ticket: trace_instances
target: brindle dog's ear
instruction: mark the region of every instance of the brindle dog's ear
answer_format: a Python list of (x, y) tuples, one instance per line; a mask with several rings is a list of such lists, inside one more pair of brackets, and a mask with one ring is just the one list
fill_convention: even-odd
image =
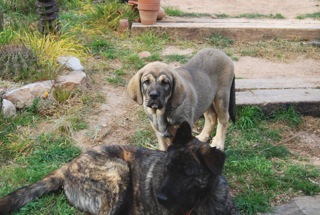
[(173, 79), (173, 87), (171, 101), (171, 105), (173, 108), (177, 108), (178, 106), (182, 104), (187, 95), (186, 96), (186, 91), (185, 86), (183, 81), (185, 81), (176, 73), (178, 72), (174, 70), (172, 71)]
[(140, 69), (130, 80), (127, 87), (127, 90), (130, 98), (137, 102), (140, 106), (141, 104), (142, 106), (143, 100), (140, 83), (141, 81), (141, 77), (143, 73), (142, 69), (141, 71)]
[(223, 168), (226, 156), (224, 152), (220, 150), (215, 147), (202, 146), (201, 148), (200, 146), (200, 153), (201, 155), (203, 160), (207, 166), (214, 175), (221, 175), (222, 173)]
[(180, 145), (186, 144), (192, 140), (193, 138), (192, 134), (192, 130), (189, 123), (185, 121), (184, 121), (177, 130), (172, 142), (173, 146), (174, 145), (182, 144)]

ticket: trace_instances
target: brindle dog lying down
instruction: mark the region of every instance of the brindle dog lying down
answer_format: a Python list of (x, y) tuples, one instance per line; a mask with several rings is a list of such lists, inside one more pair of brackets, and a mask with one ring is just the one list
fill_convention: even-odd
[(142, 215), (146, 214), (155, 215), (207, 215), (238, 214), (228, 190), (226, 181), (221, 175), (225, 159), (225, 153), (202, 142), (192, 136), (190, 125), (185, 121), (177, 131), (172, 143), (167, 152), (124, 145), (108, 145), (95, 147), (37, 182), (19, 189), (0, 199), (0, 214), (4, 214), (15, 210), (51, 191), (62, 189), (70, 203), (77, 208), (90, 214), (129, 215)]

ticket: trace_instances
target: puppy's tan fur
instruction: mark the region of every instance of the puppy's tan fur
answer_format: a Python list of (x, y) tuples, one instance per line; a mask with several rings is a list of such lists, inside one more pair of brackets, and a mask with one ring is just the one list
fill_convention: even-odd
[(233, 62), (226, 54), (219, 50), (210, 48), (202, 49), (182, 67), (175, 69), (164, 63), (158, 62), (149, 63), (134, 75), (128, 84), (128, 92), (130, 97), (139, 104), (143, 106), (152, 126), (156, 133), (159, 143), (159, 149), (166, 150), (169, 144), (170, 144), (178, 126), (185, 120), (192, 126), (203, 114), (205, 119), (205, 124), (203, 130), (197, 137), (204, 142), (208, 141), (217, 121), (217, 130), (216, 135), (213, 139), (211, 145), (223, 150), (229, 118), (235, 121), (235, 89), (234, 82), (235, 76)]

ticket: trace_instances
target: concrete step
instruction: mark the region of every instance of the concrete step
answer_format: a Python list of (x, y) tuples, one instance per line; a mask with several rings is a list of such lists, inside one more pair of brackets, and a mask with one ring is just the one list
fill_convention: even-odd
[(301, 114), (305, 115), (320, 116), (320, 78), (308, 79), (236, 79), (236, 101), (237, 105), (241, 106), (246, 105), (256, 105), (260, 106), (267, 112), (272, 112), (279, 108), (288, 106), (289, 105), (294, 106)]
[(295, 20), (260, 19), (224, 19), (202, 18), (172, 17), (165, 17), (163, 20), (159, 21), (154, 25), (143, 25), (140, 23), (133, 23), (131, 30), (134, 33), (140, 33), (144, 31), (152, 29), (161, 33), (168, 33), (168, 34), (184, 38), (193, 39), (208, 37), (214, 33), (218, 33), (234, 40), (243, 41), (252, 41), (264, 39), (281, 38), (291, 40), (314, 40), (320, 38), (320, 21), (308, 19), (308, 20)]

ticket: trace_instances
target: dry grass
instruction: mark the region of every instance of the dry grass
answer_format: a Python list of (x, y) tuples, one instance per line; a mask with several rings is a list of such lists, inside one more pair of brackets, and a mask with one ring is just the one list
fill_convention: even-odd
[(276, 39), (273, 40), (265, 41), (249, 42), (235, 43), (230, 50), (234, 53), (238, 53), (242, 56), (247, 56), (263, 58), (268, 60), (275, 61), (290, 62), (295, 60), (299, 58), (308, 58), (320, 60), (320, 52), (319, 47), (312, 46), (306, 42), (296, 41), (291, 41)]

